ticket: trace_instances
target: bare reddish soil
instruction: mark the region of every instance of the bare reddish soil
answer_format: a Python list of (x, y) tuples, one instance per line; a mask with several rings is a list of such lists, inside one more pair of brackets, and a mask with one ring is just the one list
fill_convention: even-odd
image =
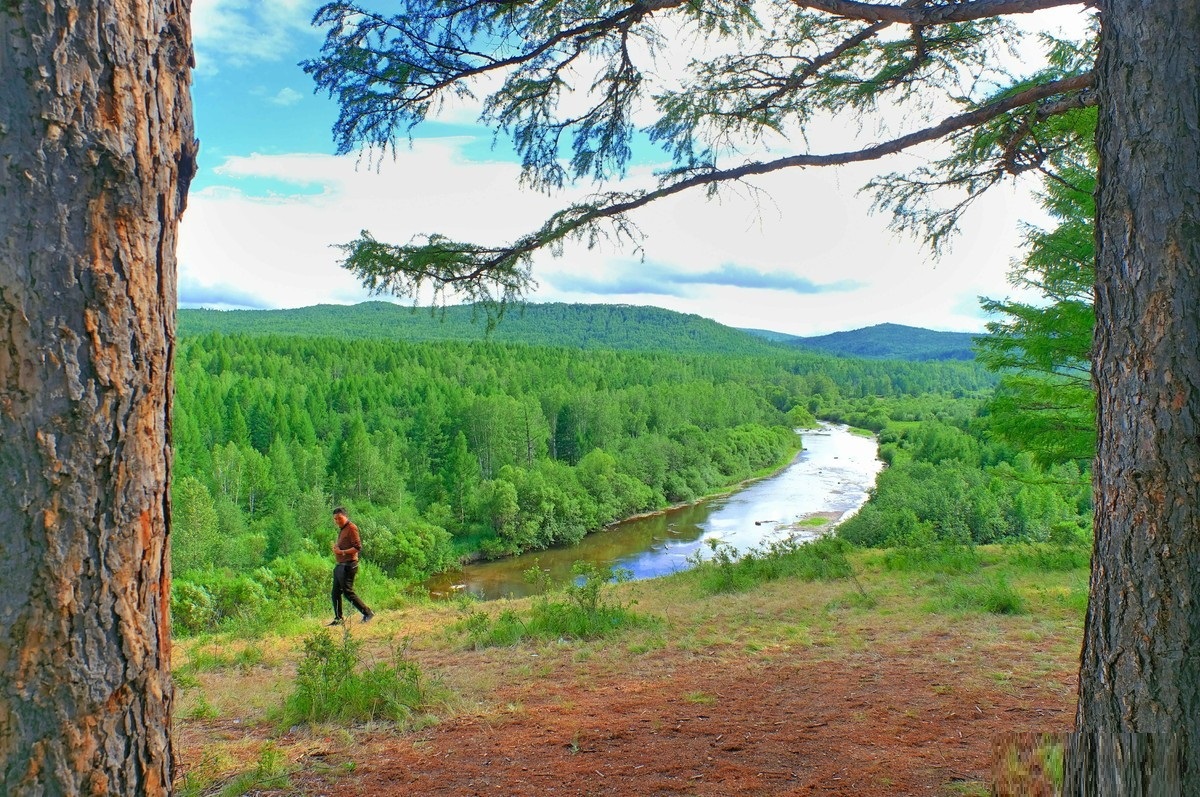
[(358, 795), (850, 795), (940, 794), (957, 781), (987, 781), (994, 741), (1016, 728), (1054, 730), (1070, 727), (1072, 705), (1031, 688), (1027, 694), (987, 691), (959, 684), (957, 674), (915, 655), (863, 655), (834, 668), (823, 662), (788, 662), (750, 668), (696, 660), (685, 669), (666, 665), (661, 673), (616, 673), (581, 685), (566, 667), (557, 677), (503, 689), (496, 699), (521, 709), (502, 717), (461, 716), (408, 736), (367, 736), (354, 754), (356, 772), (332, 781), (304, 784), (315, 793)]
[[(569, 644), (471, 651), (438, 644), (410, 652), (426, 673), (439, 673), (458, 695), (464, 682), (473, 696), (426, 728), (404, 731), (387, 726), (343, 732), (297, 729), (273, 740), (293, 765), (289, 788), (255, 794), (365, 795), (823, 795), (851, 797), (988, 794), (994, 743), (1013, 732), (1060, 732), (1070, 728), (1075, 701), (1075, 661), (1063, 640), (1073, 632), (1046, 634), (1036, 620), (985, 617), (951, 621), (939, 617), (917, 620), (918, 628), (898, 627), (909, 620), (873, 614), (837, 620), (812, 642), (759, 646), (737, 636), (688, 645), (685, 639), (632, 655), (622, 639), (581, 648)], [(186, 765), (217, 738), (246, 738), (244, 731), (224, 720), (189, 723), (181, 740)], [(776, 615), (753, 629), (761, 640), (770, 623), (789, 619)], [(783, 611), (770, 607), (737, 611)]]

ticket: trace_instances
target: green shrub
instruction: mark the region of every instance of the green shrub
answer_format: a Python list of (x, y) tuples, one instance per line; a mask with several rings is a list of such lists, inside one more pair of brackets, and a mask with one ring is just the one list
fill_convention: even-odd
[(486, 611), (476, 610), (468, 610), (463, 616), (456, 628), (467, 636), (473, 648), (478, 649), (489, 647), (504, 647), (518, 644), (528, 633), (528, 628), (516, 613), (509, 609), (501, 612), (494, 621)]
[(183, 580), (177, 580), (172, 585), (170, 610), (173, 634), (177, 636), (189, 636), (211, 628), (216, 616), (216, 607), (212, 595), (202, 586)]
[(930, 608), (935, 611), (964, 612), (984, 612), (994, 614), (1022, 614), (1026, 611), (1024, 598), (1008, 583), (1007, 578), (1001, 577), (974, 582), (957, 582), (950, 584), (943, 597), (935, 601)]
[(808, 542), (788, 539), (771, 543), (766, 549), (753, 548), (739, 556), (732, 547), (711, 540), (712, 557), (708, 560), (694, 560), (702, 593), (711, 594), (745, 591), (765, 582), (786, 578), (793, 578), (805, 581), (829, 581), (853, 576), (853, 568), (846, 554), (854, 547), (843, 539), (827, 535)]
[(711, 558), (704, 560), (697, 555), (692, 562), (700, 580), (701, 591), (706, 594), (733, 593), (747, 591), (757, 583), (750, 570), (737, 555), (736, 549), (711, 538), (708, 542), (711, 552)]
[(535, 600), (528, 625), (533, 636), (544, 638), (568, 638), (585, 639), (609, 634), (625, 626), (636, 623), (637, 619), (626, 604), (611, 598), (609, 588), (612, 583), (626, 581), (629, 577), (628, 571), (602, 570), (592, 563), (576, 562), (571, 569), (576, 580), (559, 594), (565, 599), (555, 600), (543, 595)]
[(353, 640), (346, 626), (340, 644), (324, 629), (304, 639), (304, 656), (300, 663), (294, 689), (284, 704), (280, 724), (286, 727), (303, 722), (330, 722), (349, 724), (381, 720), (403, 721), (426, 709), (431, 701), (432, 694), (416, 664), (405, 659), (401, 653), (393, 651), (392, 660), (364, 667), (361, 654), (361, 643)]
[(959, 544), (952, 542), (933, 542), (915, 547), (900, 547), (887, 550), (883, 557), (884, 568), (890, 571), (953, 574), (961, 574), (974, 573), (980, 569), (980, 561), (974, 546), (967, 544)]
[[(646, 623), (645, 619), (631, 611), (631, 605), (611, 597), (610, 587), (615, 582), (627, 580), (629, 572), (604, 570), (591, 563), (576, 562), (572, 569), (576, 580), (564, 589), (536, 597), (526, 620), (511, 609), (502, 610), (494, 619), (486, 610), (464, 606), (462, 619), (455, 625), (454, 630), (467, 636), (472, 648), (514, 645), (526, 639), (589, 639), (613, 633), (623, 628)], [(526, 573), (526, 579), (545, 587), (544, 575), (535, 567)]]
[(1059, 545), (1051, 543), (1035, 543), (1014, 546), (1013, 564), (1024, 569), (1045, 572), (1063, 572), (1089, 568), (1092, 550), (1080, 545)]

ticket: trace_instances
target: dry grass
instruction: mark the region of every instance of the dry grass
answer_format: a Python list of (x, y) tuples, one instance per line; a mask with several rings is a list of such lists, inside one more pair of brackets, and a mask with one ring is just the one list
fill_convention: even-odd
[[(540, 683), (587, 692), (617, 677), (627, 690), (666, 679), (700, 664), (764, 672), (782, 662), (850, 668), (903, 653), (915, 679), (929, 683), (923, 692), (937, 699), (970, 690), (985, 694), (1043, 693), (1071, 703), (1082, 622), (1078, 593), (1081, 573), (1008, 573), (1012, 586), (1027, 601), (1027, 614), (931, 613), (928, 602), (946, 588), (945, 577), (885, 571), (878, 553), (860, 553), (852, 556), (860, 584), (875, 604), (866, 605), (858, 588), (849, 582), (770, 581), (744, 593), (703, 597), (692, 572), (614, 587), (637, 614), (661, 618), (655, 625), (633, 628), (601, 641), (546, 642), (466, 652), (462, 638), (448, 631), (461, 615), (458, 605), (413, 600), (394, 611), (381, 611), (371, 624), (351, 626), (353, 637), (363, 642), (366, 657), (383, 657), (397, 646), (454, 696), (437, 712), (442, 722), (466, 716), (499, 728), (529, 721), (525, 707), (511, 695)], [(318, 630), (323, 622), (313, 619), (301, 635), (247, 641), (222, 638), (184, 640), (176, 646), (175, 665), (181, 683), (175, 708), (178, 746), (195, 795), (215, 794), (233, 775), (253, 769), (270, 744), (299, 776), (334, 782), (353, 770), (331, 762), (349, 760), (359, 738), (388, 731), (380, 728), (276, 728), (271, 718), (291, 689), (305, 634)], [(722, 698), (705, 690), (683, 699), (718, 710)], [(528, 609), (528, 598), (483, 605), (488, 612)], [(1004, 567), (1004, 554), (988, 550), (985, 570)], [(555, 704), (569, 711), (575, 702), (560, 695)]]

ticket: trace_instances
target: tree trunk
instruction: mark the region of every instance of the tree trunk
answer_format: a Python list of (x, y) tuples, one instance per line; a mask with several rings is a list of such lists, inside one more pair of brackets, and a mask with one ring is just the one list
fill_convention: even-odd
[[(1098, 194), (1095, 383), (1097, 387), (1099, 440), (1095, 471), (1095, 547), (1080, 673), (1077, 731), (1068, 760), (1068, 794), (1178, 794), (1160, 784), (1200, 779), (1200, 500), (1200, 4), (1193, 0), (1109, 0), (1103, 4), (1098, 83), (1102, 103), (1097, 136), (1100, 159)], [(1152, 770), (1160, 786), (1149, 785)]]
[(168, 546), (171, 407), (176, 295), (176, 232), (195, 158), (189, 91), (191, 55), (188, 0), (50, 0), (0, 3), (0, 535), (0, 793), (11, 795), (168, 794), (172, 777)]
[(1094, 797), (1117, 795), (1124, 797), (1181, 797), (1195, 793), (1186, 789), (1183, 741), (1186, 737), (1182, 734), (1089, 732), (1068, 734), (1065, 753), (1066, 794)]

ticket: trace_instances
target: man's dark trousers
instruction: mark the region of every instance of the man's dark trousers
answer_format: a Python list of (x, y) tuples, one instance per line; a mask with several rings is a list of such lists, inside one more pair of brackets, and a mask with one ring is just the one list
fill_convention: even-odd
[(365, 616), (370, 614), (370, 610), (354, 591), (353, 586), (358, 567), (357, 563), (339, 563), (335, 566), (333, 574), (332, 601), (335, 619), (339, 620), (343, 618), (343, 596)]

